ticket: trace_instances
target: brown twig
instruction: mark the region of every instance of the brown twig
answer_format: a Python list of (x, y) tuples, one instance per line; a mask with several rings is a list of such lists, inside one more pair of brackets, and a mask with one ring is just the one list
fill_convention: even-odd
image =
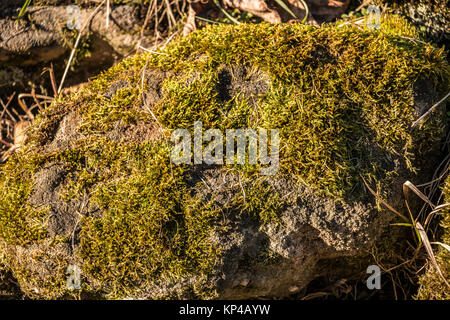
[(9, 98), (5, 106), (0, 98), (0, 101), (3, 107), (3, 110), (0, 116), (0, 118), (4, 118), (3, 117), (5, 113), (5, 112), (12, 118), (10, 119), (14, 119), (14, 118), (9, 112), (7, 109), (9, 105), (13, 99), (16, 93), (17, 92), (13, 92), (13, 93)]
[(50, 68), (45, 68), (43, 72), (41, 73), (44, 74), (45, 72), (49, 72), (50, 78), (51, 83), (53, 92), (54, 93), (54, 97), (56, 97), (58, 96), (58, 92), (54, 72), (53, 64), (52, 63)]

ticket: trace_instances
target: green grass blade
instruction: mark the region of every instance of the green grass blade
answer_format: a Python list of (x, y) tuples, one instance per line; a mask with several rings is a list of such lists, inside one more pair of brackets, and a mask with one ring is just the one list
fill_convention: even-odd
[(208, 22), (206, 23), (219, 24), (224, 24), (221, 22), (215, 21), (201, 17), (197, 16), (195, 18), (201, 21)]
[(219, 0), (214, 0), (215, 5), (222, 11), (227, 18), (236, 24), (240, 24), (240, 22), (233, 17), (224, 9), (222, 7), (219, 2)]
[(304, 0), (300, 0), (305, 9), (305, 16), (301, 22), (301, 23), (305, 23), (309, 15), (309, 8), (305, 1)]
[[(284, 2), (283, 0), (275, 0), (278, 5), (280, 6), (291, 15), (294, 19), (298, 19), (298, 18), (290, 9)], [(302, 4), (305, 9), (305, 16), (301, 22), (302, 23), (304, 23), (306, 20), (309, 14), (309, 9), (307, 5), (304, 0), (299, 0)]]
[(26, 10), (30, 4), (32, 0), (27, 0), (21, 9), (20, 13), (19, 11), (18, 19), (22, 18), (26, 11)]
[(297, 17), (289, 8), (283, 1), (284, 0), (275, 0), (278, 5), (279, 5), (293, 17), (293, 18), (297, 19)]
[(414, 227), (414, 225), (410, 223), (394, 223), (390, 225), (397, 226), (401, 226), (410, 227)]

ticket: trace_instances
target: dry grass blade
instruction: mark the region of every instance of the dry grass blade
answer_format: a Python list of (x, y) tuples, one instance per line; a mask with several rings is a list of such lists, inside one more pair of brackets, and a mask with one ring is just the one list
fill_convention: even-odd
[[(36, 106), (38, 107), (40, 111), (42, 111), (42, 107), (35, 92), (35, 88), (33, 86), (31, 93), (31, 94)], [(29, 109), (31, 113), (33, 107)]]
[(3, 110), (0, 116), (0, 119), (3, 118), (4, 114), (6, 113), (12, 118), (10, 119), (14, 119), (14, 118), (9, 112), (7, 109), (9, 105), (13, 99), (16, 93), (17, 92), (13, 92), (13, 93), (8, 100), (6, 104), (7, 105), (3, 104), (3, 102), (1, 99), (0, 101), (3, 107)]
[(425, 224), (425, 227), (429, 224), (433, 216), (434, 215), (438, 213), (439, 211), (448, 206), (450, 206), (450, 203), (445, 203), (440, 205), (439, 205), (434, 208), (434, 210), (429, 213), (427, 217), (424, 226)]
[(140, 33), (139, 41), (137, 43), (136, 48), (139, 49), (141, 45), (141, 42), (144, 37), (145, 33), (145, 29), (148, 24), (151, 15), (152, 9), (153, 11), (154, 1), (153, 3), (149, 4), (144, 21), (144, 22), (141, 28)]
[(408, 200), (408, 189), (412, 190), (415, 194), (419, 196), (422, 200), (429, 204), (432, 209), (434, 209), (436, 206), (430, 201), (428, 197), (421, 192), (416, 186), (409, 181), (406, 181), (403, 185), (403, 192), (406, 200)]
[(430, 213), (436, 213), (444, 208), (448, 206), (450, 206), (450, 203), (446, 203), (439, 205), (435, 207), (433, 211)]
[(34, 115), (32, 114), (30, 110), (27, 106), (23, 99), (25, 97), (30, 96), (32, 95), (26, 94), (19, 94), (18, 97), (18, 102), (23, 111), (26, 113), (30, 120), (32, 120), (34, 119)]
[(446, 96), (439, 101), (434, 105), (410, 126), (413, 128), (414, 127), (430, 114), (433, 110), (443, 102), (450, 96), (450, 92), (446, 94)]
[(73, 49), (72, 50), (62, 78), (57, 93), (60, 94), (66, 77), (73, 59), (77, 48), (79, 44), (81, 37), (82, 34), (87, 25), (89, 24), (91, 20), (102, 6), (106, 3), (107, 0), (103, 0), (95, 9), (89, 17), (85, 22), (85, 23), (81, 28), (78, 33), (78, 35)]
[(445, 278), (441, 270), (438, 265), (428, 237), (424, 229), (420, 223), (416, 221), (416, 228), (418, 231), (420, 235), (422, 241), (434, 267), (448, 288), (450, 288), (450, 285)]
[(147, 52), (154, 54), (163, 55), (168, 56), (168, 54), (161, 52), (157, 52), (147, 48), (140, 46), (139, 45), (139, 49), (141, 49)]
[[(419, 187), (424, 187), (430, 185), (431, 185), (436, 182), (440, 182), (443, 179), (447, 172), (450, 168), (449, 166), (446, 166), (446, 167), (439, 177), (432, 180), (426, 183), (419, 185), (416, 186)], [(443, 162), (444, 164), (449, 157), (450, 159), (450, 155), (445, 158)]]
[[(157, 118), (149, 106), (148, 107), (147, 101), (145, 98), (145, 96), (141, 96), (141, 98), (143, 102), (143, 104), (152, 117), (156, 122), (159, 127), (160, 130), (162, 135), (166, 138), (165, 131), (165, 130), (162, 125)], [(141, 86), (142, 92), (144, 92), (144, 85), (145, 75), (148, 63), (148, 59), (142, 71)], [(152, 51), (144, 48), (141, 49), (143, 49), (153, 53), (157, 53)]]
[(450, 246), (441, 242), (430, 242), (430, 244), (434, 244), (439, 245), (441, 246), (449, 252), (450, 252)]
[(331, 295), (330, 293), (326, 292), (315, 292), (310, 294), (309, 294), (300, 299), (303, 300), (311, 300), (327, 296)]
[(240, 24), (240, 22), (233, 17), (224, 9), (222, 7), (219, 2), (219, 0), (214, 0), (215, 5), (219, 8), (226, 17), (231, 21), (236, 24)]
[(166, 14), (168, 19), (169, 25), (169, 29), (173, 29), (171, 28), (176, 25), (176, 19), (172, 11), (171, 6), (168, 0), (163, 0), (165, 1), (166, 9)]
[(410, 221), (403, 215), (396, 210), (380, 197), (368, 184), (362, 175), (361, 176), (361, 177), (365, 185), (373, 196), (381, 203), (391, 211), (397, 215), (404, 220), (408, 222)]
[(44, 69), (41, 75), (42, 75), (46, 72), (49, 72), (50, 78), (51, 83), (53, 92), (55, 98), (58, 95), (56, 81), (54, 73), (53, 65), (51, 63), (51, 67), (49, 68), (44, 68)]

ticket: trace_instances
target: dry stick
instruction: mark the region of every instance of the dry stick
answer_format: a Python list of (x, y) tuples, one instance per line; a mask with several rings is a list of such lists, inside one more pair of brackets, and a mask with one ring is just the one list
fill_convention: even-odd
[[(438, 166), (433, 174), (432, 179), (433, 179), (430, 185), (428, 194), (428, 198), (430, 198), (431, 199), (436, 192), (443, 178), (444, 180), (446, 175), (450, 167), (450, 154), (445, 157), (445, 158)], [(425, 210), (425, 205), (424, 205), (421, 211)]]
[[(40, 99), (45, 100), (52, 101), (53, 99), (52, 97), (38, 94), (35, 94), (36, 97)], [(20, 99), (27, 97), (31, 97), (32, 99), (33, 95), (31, 94), (26, 93), (22, 93), (19, 95)]]
[(12, 144), (3, 140), (4, 139), (0, 139), (0, 142), (7, 146), (9, 148), (15, 147), (14, 146), (14, 144)]
[[(19, 121), (22, 121), (23, 119), (21, 115), (13, 108), (11, 109), (14, 114), (18, 117)], [(14, 117), (13, 119), (15, 120)]]
[(149, 4), (144, 21), (144, 22), (141, 28), (139, 40), (136, 47), (137, 47), (138, 50), (141, 46), (141, 43), (142, 39), (144, 36), (145, 29), (147, 25), (150, 18), (151, 12), (153, 9), (154, 3), (156, 2), (152, 2), (152, 4)]
[(160, 52), (157, 52), (146, 48), (141, 46), (139, 46), (139, 49), (141, 49), (150, 53), (162, 55), (168, 56), (168, 54)]
[[(180, 9), (179, 1), (175, 0), (175, 2), (174, 0), (175, 6), (179, 15), (182, 16), (183, 16), (183, 11), (181, 11), (185, 9), (181, 8)], [(184, 6), (184, 2), (183, 0), (183, 4)]]
[[(32, 112), (36, 107), (39, 107), (39, 105), (35, 104), (34, 104), (28, 109)], [(45, 101), (44, 103), (46, 103)]]
[(410, 41), (414, 43), (415, 44), (417, 44), (417, 42), (424, 44), (428, 44), (426, 42), (416, 39), (408, 37), (400, 36), (397, 37), (402, 38)]
[(8, 100), (8, 101), (5, 106), (0, 98), (1, 105), (2, 103), (3, 108), (2, 115), (1, 113), (0, 118), (3, 118), (5, 112), (10, 116), (12, 120), (15, 120), (13, 116), (12, 116), (7, 109), (9, 105), (14, 97), (16, 93), (17, 92), (13, 92), (13, 93)]
[(354, 12), (358, 12), (359, 11), (364, 7), (370, 4), (371, 1), (365, 0), (364, 0), (362, 4), (354, 10), (356, 11)]
[(161, 50), (165, 48), (178, 33), (180, 31), (177, 31), (173, 33), (165, 42), (161, 47)]
[[(0, 119), (1, 121), (4, 114), (5, 110), (5, 107), (0, 116)], [(0, 102), (3, 107), (4, 105), (3, 100), (0, 98)]]
[(450, 206), (450, 203), (445, 203), (438, 206), (432, 211), (429, 213), (425, 221), (424, 226), (427, 227), (431, 220), (434, 214), (436, 214), (441, 210), (446, 207)]
[(96, 8), (86, 21), (85, 23), (79, 31), (74, 47), (71, 52), (71, 54), (69, 60), (67, 64), (57, 92), (59, 96), (61, 91), (66, 77), (73, 59), (80, 40), (81, 38), (82, 33), (91, 20), (106, 1), (107, 0), (103, 0)]
[[(159, 23), (162, 24), (162, 23), (167, 16), (167, 8), (164, 8), (161, 14), (159, 19)], [(169, 26), (169, 30), (171, 27), (171, 22), (168, 18)]]
[[(35, 93), (35, 89), (33, 86), (31, 93), (32, 96), (34, 101), (38, 107), (41, 112), (42, 110), (42, 106), (40, 104), (39, 99), (38, 101), (37, 97)], [(34, 106), (33, 106), (29, 108), (31, 113), (31, 109), (32, 110)]]
[(372, 195), (391, 211), (397, 215), (405, 221), (409, 222), (409, 220), (403, 215), (396, 210), (380, 197), (368, 184), (362, 175), (360, 175), (364, 183)]
[(154, 13), (155, 20), (154, 31), (156, 38), (156, 44), (159, 38), (159, 34), (158, 29), (159, 25), (158, 12), (158, 6), (156, 0), (155, 0)]
[(18, 97), (18, 102), (23, 111), (26, 113), (30, 120), (32, 120), (34, 119), (34, 115), (30, 112), (29, 108), (27, 107), (25, 103), (22, 99), (23, 98), (26, 96), (30, 96), (30, 94), (19, 94)]
[[(450, 167), (447, 166), (438, 178), (436, 178), (426, 183), (415, 186), (418, 187), (424, 187), (433, 184), (433, 183), (441, 181), (443, 179), (447, 172), (450, 168)], [(450, 155), (447, 155), (446, 159), (442, 162), (445, 162), (449, 157), (450, 159)]]
[[(449, 165), (450, 155), (447, 155), (445, 159), (441, 162), (435, 171), (434, 175), (433, 176), (433, 180), (427, 183), (420, 185), (416, 186), (418, 187), (431, 185), (427, 196), (430, 199), (432, 199), (438, 188), (440, 183), (445, 177), (447, 175), (447, 171), (450, 169)], [(426, 209), (427, 204), (424, 204), (421, 209), (418, 216), (422, 215)], [(444, 164), (444, 170), (440, 171), (440, 169)], [(441, 172), (438, 178), (435, 177), (440, 173), (438, 172)], [(440, 199), (438, 199), (437, 203), (439, 203)]]
[[(19, 104), (26, 113), (30, 119), (30, 120), (34, 119), (34, 116), (31, 111), (36, 106), (38, 106), (41, 111), (43, 109), (42, 108), (38, 100), (38, 99), (42, 99), (44, 103), (53, 101), (53, 98), (48, 96), (40, 95), (34, 93), (34, 89), (33, 87), (31, 94), (21, 93), (18, 97)], [(26, 97), (32, 97), (35, 103), (32, 107), (28, 108), (23, 100)]]
[(446, 96), (439, 101), (434, 105), (425, 113), (410, 126), (413, 127), (414, 127), (423, 119), (430, 113), (439, 105), (443, 102), (450, 96), (450, 92), (448, 92)]
[(165, 0), (166, 8), (167, 8), (167, 12), (166, 12), (169, 23), (169, 29), (173, 28), (172, 27), (172, 25), (176, 25), (176, 20), (171, 9), (171, 6), (168, 0)]
[(51, 64), (51, 67), (49, 69), (50, 78), (52, 86), (53, 91), (54, 93), (54, 97), (56, 97), (58, 95), (56, 81), (54, 71), (53, 64)]

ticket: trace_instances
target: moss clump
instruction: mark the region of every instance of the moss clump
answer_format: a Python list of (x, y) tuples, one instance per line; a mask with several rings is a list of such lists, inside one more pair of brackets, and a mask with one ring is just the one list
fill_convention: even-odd
[[(416, 36), (412, 27), (406, 27), (405, 20), (395, 17), (385, 22), (381, 31), (338, 29), (330, 26), (319, 29), (305, 26), (294, 26), (289, 28), (264, 24), (260, 26), (244, 25), (235, 33), (229, 27), (209, 28), (210, 32), (196, 34), (167, 49), (168, 57), (153, 56), (148, 59), (161, 69), (191, 71), (199, 74), (188, 87), (184, 86), (185, 76), (165, 83), (166, 96), (156, 107), (159, 119), (169, 128), (192, 125), (194, 119), (203, 121), (204, 127), (233, 127), (229, 115), (242, 107), (242, 98), (224, 102), (219, 100), (213, 86), (218, 80), (216, 70), (222, 65), (249, 64), (270, 74), (271, 86), (257, 111), (253, 110), (242, 117), (237, 125), (258, 126), (268, 128), (280, 128), (284, 148), (280, 157), (282, 171), (298, 176), (327, 195), (344, 197), (348, 195), (362, 173), (371, 178), (378, 174), (385, 175), (382, 168), (373, 168), (376, 159), (367, 153), (365, 137), (375, 136), (377, 145), (384, 151), (401, 156), (405, 163), (410, 167), (413, 137), (409, 129), (414, 118), (413, 101), (413, 84), (420, 76), (437, 83), (448, 76), (448, 68), (445, 62), (444, 53), (429, 46), (418, 45), (399, 36)], [(429, 139), (429, 147), (435, 139), (431, 135), (427, 135)], [(420, 152), (427, 152), (423, 144)], [(179, 57), (186, 59), (180, 63)]]
[[(192, 276), (195, 281), (192, 289), (196, 296), (207, 297), (215, 291), (205, 281), (221, 258), (220, 245), (213, 240), (228, 212), (244, 212), (260, 223), (277, 223), (285, 201), (262, 179), (256, 175), (258, 167), (247, 165), (215, 169), (239, 171), (243, 190), (225, 207), (199, 195), (192, 184), (192, 166), (170, 165), (167, 139), (172, 129), (185, 128), (192, 130), (194, 121), (202, 121), (204, 128), (279, 128), (281, 137), (279, 175), (302, 181), (321, 194), (343, 201), (363, 199), (360, 174), (370, 182), (380, 181), (379, 191), (389, 194), (388, 186), (400, 171), (414, 173), (415, 158), (427, 153), (442, 133), (444, 125), (440, 120), (428, 122), (415, 132), (409, 127), (417, 115), (414, 108), (414, 83), (420, 79), (428, 80), (442, 91), (447, 90), (449, 71), (443, 50), (399, 36), (414, 36), (413, 31), (396, 18), (380, 30), (363, 29), (353, 26), (336, 27), (330, 24), (319, 29), (302, 25), (268, 24), (208, 27), (170, 45), (160, 54), (145, 54), (128, 59), (102, 74), (85, 88), (69, 96), (60, 98), (40, 115), (31, 130), (28, 145), (0, 169), (0, 239), (7, 246), (22, 245), (26, 250), (44, 241), (67, 247), (68, 255), (63, 261), (80, 264), (83, 276), (82, 292), (96, 293), (110, 297), (136, 296), (157, 281), (171, 281)], [(35, 190), (34, 179), (46, 166), (55, 163), (63, 167), (57, 195), (68, 203), (84, 203), (76, 213), (79, 222), (67, 230), (57, 230), (55, 237), (46, 230), (46, 209), (27, 200)], [(6, 263), (20, 283), (40, 283), (40, 296), (51, 297), (69, 295), (60, 278), (44, 283), (30, 279), (35, 273), (22, 271), (30, 268), (12, 253)], [(246, 94), (244, 89), (228, 90), (221, 71), (245, 69), (244, 86), (251, 86), (256, 76), (264, 84), (256, 94)], [(63, 121), (75, 117), (75, 132), (58, 137)], [(135, 134), (142, 129), (150, 132), (148, 136)], [(125, 131), (116, 133), (121, 124)]]
[[(217, 251), (213, 243), (206, 241), (213, 225), (212, 221), (217, 215), (217, 210), (209, 204), (190, 197), (183, 180), (183, 170), (179, 167), (171, 169), (167, 150), (164, 145), (155, 145), (144, 143), (138, 146), (119, 146), (103, 141), (97, 141), (92, 151), (96, 153), (94, 157), (85, 149), (82, 155), (87, 161), (95, 158), (95, 162), (87, 163), (76, 178), (87, 177), (84, 181), (78, 181), (77, 190), (86, 190), (95, 181), (91, 199), (103, 213), (103, 218), (89, 217), (82, 220), (83, 226), (80, 236), (80, 258), (84, 261), (83, 270), (102, 283), (105, 289), (114, 297), (132, 293), (126, 286), (133, 283), (139, 287), (145, 287), (147, 282), (154, 281), (162, 276), (182, 277), (195, 270), (199, 273), (205, 273), (211, 270)], [(97, 167), (107, 167), (99, 177), (94, 172)], [(104, 182), (98, 187), (99, 180)], [(112, 182), (109, 177), (116, 177)]]
[[(417, 295), (416, 298), (422, 300), (450, 300), (450, 289), (436, 270), (430, 263), (427, 272), (421, 277), (420, 282), (421, 286)], [(443, 275), (447, 281), (450, 277), (450, 252), (444, 248), (440, 247), (436, 258)], [(450, 242), (450, 207), (446, 206), (442, 211), (442, 218), (441, 225), (443, 232), (441, 242), (448, 245)], [(443, 190), (445, 203), (450, 203), (450, 177), (446, 179)]]
[(24, 245), (30, 242), (42, 239), (46, 236), (46, 226), (47, 208), (43, 207), (35, 207), (23, 200), (30, 197), (33, 189), (33, 174), (39, 166), (39, 161), (37, 155), (30, 152), (26, 159), (22, 158), (16, 158), (16, 161), (11, 161), (5, 164), (2, 168), (2, 176), (0, 179), (0, 191), (1, 195), (0, 208), (0, 238), (5, 241), (11, 243), (16, 243), (20, 245)]

